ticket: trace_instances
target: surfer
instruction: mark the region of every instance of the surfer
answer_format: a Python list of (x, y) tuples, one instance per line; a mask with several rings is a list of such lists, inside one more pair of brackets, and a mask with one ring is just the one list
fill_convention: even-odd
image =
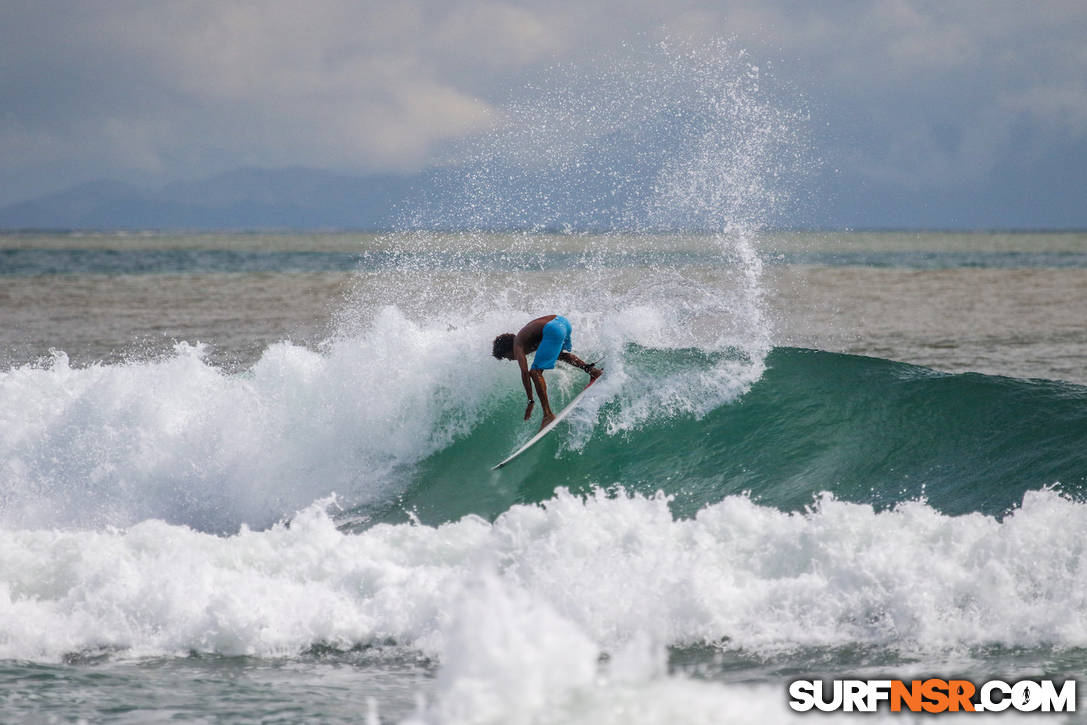
[[(528, 400), (524, 420), (530, 420), (534, 404), (532, 389), (533, 383), (542, 405), (543, 417), (541, 428), (546, 427), (555, 417), (549, 403), (543, 371), (554, 368), (557, 359), (581, 369), (590, 375), (590, 384), (602, 374), (601, 370), (572, 354), (571, 323), (562, 315), (547, 315), (533, 320), (525, 325), (517, 334), (507, 333), (496, 336), (493, 345), (493, 356), (498, 359), (516, 360), (520, 367), (522, 381)], [(527, 364), (526, 355), (536, 352), (531, 368)]]

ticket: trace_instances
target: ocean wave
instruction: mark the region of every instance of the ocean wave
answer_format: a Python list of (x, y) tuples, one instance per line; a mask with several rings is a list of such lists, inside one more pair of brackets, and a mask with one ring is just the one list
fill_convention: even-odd
[(364, 336), (328, 344), (321, 352), (285, 342), (270, 346), (250, 371), (232, 376), (206, 362), (202, 346), (180, 343), (173, 356), (75, 369), (60, 352), (47, 367), (28, 366), (0, 373), (0, 524), (27, 527), (130, 525), (152, 517), (218, 532), (236, 531), (241, 523), (265, 527), (333, 490), (357, 503), (396, 489), (396, 469), (428, 455), (471, 427), (478, 409), (493, 391), (493, 376), (479, 375), (475, 387), (451, 389), (450, 371), (467, 361), (478, 365), (489, 355), (475, 335), (425, 329), (390, 307), (374, 316)]
[[(360, 333), (335, 339), (318, 352), (285, 342), (274, 345), (244, 374), (228, 374), (205, 362), (202, 347), (181, 344), (174, 355), (156, 360), (73, 369), (61, 353), (46, 367), (27, 366), (0, 374), (0, 525), (25, 528), (127, 526), (152, 518), (218, 533), (234, 532), (243, 523), (259, 529), (334, 491), (357, 523), (402, 522), (413, 516), (432, 525), (475, 513), (491, 520), (515, 504), (548, 500), (560, 486), (579, 492), (615, 485), (650, 496), (660, 489), (673, 497), (673, 512), (688, 516), (730, 495), (748, 492), (757, 503), (799, 511), (824, 490), (843, 500), (886, 506), (921, 498), (942, 512), (1004, 515), (1028, 492), (1052, 485), (1074, 498), (1087, 487), (1087, 388), (1066, 383), (940, 372), (892, 361), (792, 348), (747, 351), (728, 346), (666, 347), (673, 319), (653, 314), (577, 319), (580, 340), (592, 340), (597, 354), (606, 353), (606, 375), (560, 429), (512, 465), (492, 474), (488, 468), (532, 434), (535, 423), (520, 421), (523, 397), (514, 367), (489, 358), (489, 339), (524, 315), (508, 313), (414, 322), (393, 306), (377, 310)], [(584, 373), (563, 366), (548, 375), (556, 408), (584, 385)]]
[(507, 425), (519, 407), (512, 391), (471, 432), (416, 464), (413, 482), (391, 507), (365, 511), (380, 520), (404, 521), (408, 511), (432, 524), (474, 512), (492, 519), (513, 504), (547, 499), (560, 486), (585, 493), (596, 486), (619, 486), (648, 495), (660, 490), (673, 496), (673, 512), (689, 516), (726, 496), (747, 493), (757, 502), (786, 510), (801, 510), (826, 490), (840, 499), (884, 507), (919, 499), (947, 514), (978, 512), (1000, 516), (1017, 506), (1027, 491), (1056, 486), (1068, 496), (1081, 497), (1087, 487), (1087, 388), (1068, 383), (971, 374), (950, 374), (888, 360), (792, 348), (776, 348), (764, 359), (691, 348), (666, 350), (629, 345), (597, 387), (570, 424), (498, 473), (489, 475), (480, 462), (496, 461), (532, 433), (532, 425)]
[[(664, 497), (598, 491), (584, 499), (562, 490), (542, 504), (514, 506), (491, 523), (473, 516), (439, 526), (381, 524), (356, 534), (337, 529), (324, 501), (267, 530), (216, 536), (153, 520), (119, 531), (0, 530), (0, 659), (54, 660), (73, 652), (120, 652), (127, 656), (197, 652), (267, 656), (296, 654), (317, 645), (344, 648), (390, 641), (454, 663), (464, 657), (519, 658), (538, 650), (571, 658), (562, 669), (573, 673), (605, 652), (618, 656), (630, 646), (659, 655), (665, 646), (701, 644), (771, 656), (800, 648), (865, 644), (911, 653), (954, 652), (987, 645), (1087, 647), (1084, 625), (1087, 507), (1050, 491), (1030, 492), (1004, 521), (980, 514), (948, 516), (921, 502), (905, 502), (886, 512), (825, 497), (807, 511), (789, 514), (736, 495), (707, 506), (691, 518), (674, 518)], [(659, 667), (636, 660), (622, 667)]]

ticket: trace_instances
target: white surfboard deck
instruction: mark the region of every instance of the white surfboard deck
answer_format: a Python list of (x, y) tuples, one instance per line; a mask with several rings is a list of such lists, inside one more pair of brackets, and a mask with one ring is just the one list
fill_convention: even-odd
[(543, 428), (533, 437), (509, 456), (498, 464), (493, 466), (491, 470), (498, 470), (518, 457), (534, 445), (545, 436), (574, 409), (580, 400), (594, 383), (601, 378), (592, 381), (563, 408), (548, 425)]

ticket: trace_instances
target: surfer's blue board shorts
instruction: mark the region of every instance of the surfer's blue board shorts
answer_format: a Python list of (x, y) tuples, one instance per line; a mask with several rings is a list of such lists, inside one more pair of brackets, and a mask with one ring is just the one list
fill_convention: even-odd
[(564, 316), (557, 316), (543, 327), (541, 341), (536, 351), (531, 369), (545, 370), (554, 368), (561, 351), (572, 351), (571, 333), (572, 329), (571, 324)]

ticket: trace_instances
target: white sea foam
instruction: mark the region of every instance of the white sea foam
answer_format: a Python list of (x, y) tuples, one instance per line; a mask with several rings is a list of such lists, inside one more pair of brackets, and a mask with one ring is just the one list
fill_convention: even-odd
[[(325, 512), (326, 502), (310, 506), (286, 525), (221, 537), (154, 520), (112, 531), (0, 530), (0, 659), (55, 660), (70, 652), (119, 651), (123, 656), (204, 652), (266, 656), (295, 654), (317, 643), (343, 647), (389, 639), (437, 657), (442, 664), (433, 699), (417, 717), (429, 721), (465, 721), (465, 713), (483, 713), (478, 721), (577, 721), (576, 713), (593, 713), (614, 699), (617, 708), (662, 713), (703, 702), (692, 713), (737, 707), (737, 691), (665, 675), (664, 646), (707, 642), (771, 656), (810, 646), (876, 645), (923, 657), (960, 655), (979, 645), (1085, 647), (1087, 507), (1046, 490), (1026, 494), (1022, 506), (1002, 522), (977, 514), (950, 518), (917, 501), (879, 514), (867, 506), (824, 499), (811, 511), (790, 515), (736, 496), (708, 506), (691, 520), (674, 520), (663, 497), (593, 495), (585, 500), (563, 492), (539, 506), (514, 506), (492, 524), (473, 516), (440, 526), (379, 525), (357, 534), (340, 532)], [(784, 692), (758, 699), (756, 708), (779, 708)]]
[[(470, 430), (486, 400), (497, 392), (497, 368), (490, 364), (483, 328), (459, 330), (413, 322), (391, 307), (376, 313), (360, 336), (333, 341), (321, 353), (285, 342), (270, 346), (249, 372), (231, 376), (204, 361), (201, 346), (181, 344), (170, 358), (73, 369), (61, 353), (48, 368), (30, 366), (0, 373), (0, 521), (9, 526), (75, 526), (130, 525), (149, 517), (216, 531), (234, 531), (242, 522), (262, 527), (334, 490), (356, 503), (375, 497), (396, 483), (396, 468), (419, 460)], [(466, 366), (473, 370), (471, 386), (460, 379)]]

